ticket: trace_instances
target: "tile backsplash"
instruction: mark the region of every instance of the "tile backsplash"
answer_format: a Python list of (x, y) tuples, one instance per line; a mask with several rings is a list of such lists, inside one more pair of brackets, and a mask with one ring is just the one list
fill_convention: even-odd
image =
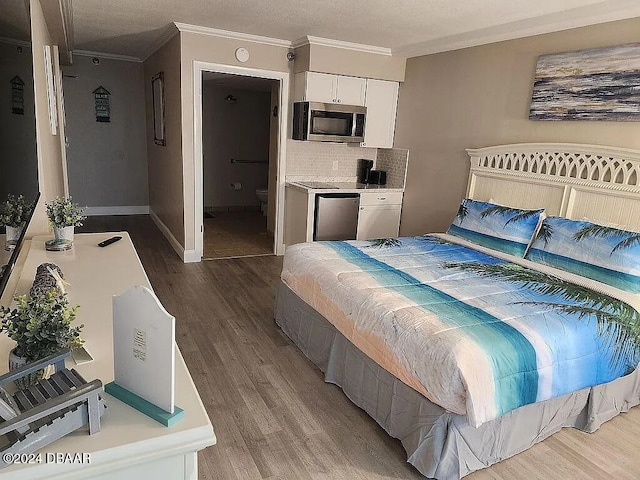
[(381, 148), (377, 150), (377, 156), (374, 168), (387, 171), (387, 186), (390, 188), (404, 188), (408, 163), (408, 158), (409, 152), (407, 149), (393, 148), (391, 149)]
[[(357, 178), (358, 159), (368, 159), (374, 161), (374, 169), (387, 170), (387, 185), (391, 188), (403, 188), (404, 186), (408, 156), (408, 149), (375, 149), (336, 143), (300, 141), (288, 139), (287, 146), (286, 181), (293, 181), (356, 182)], [(333, 170), (335, 160), (337, 169)]]
[[(288, 140), (287, 147), (286, 177), (288, 181), (304, 180), (313, 181), (334, 181), (355, 182), (357, 178), (357, 160), (361, 158), (375, 160), (376, 154), (375, 149), (336, 143)], [(334, 161), (337, 161), (337, 170), (333, 169)]]

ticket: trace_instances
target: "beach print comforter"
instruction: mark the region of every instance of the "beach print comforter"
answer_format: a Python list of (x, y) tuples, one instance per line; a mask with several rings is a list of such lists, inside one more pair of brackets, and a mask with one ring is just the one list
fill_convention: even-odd
[(281, 279), (288, 287), (329, 321), (359, 349), (400, 380), (451, 412), (466, 415), (471, 425), (478, 426), (521, 406), (613, 380), (632, 371), (638, 363), (639, 313), (626, 303), (606, 294), (489, 255), (434, 235), (372, 241), (320, 242), (300, 244), (287, 248)]

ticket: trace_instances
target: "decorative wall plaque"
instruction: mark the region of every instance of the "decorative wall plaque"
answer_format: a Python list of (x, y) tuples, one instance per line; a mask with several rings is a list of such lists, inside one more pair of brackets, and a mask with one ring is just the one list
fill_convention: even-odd
[(110, 106), (109, 102), (110, 92), (100, 85), (99, 87), (93, 91), (94, 94), (95, 104), (96, 122), (110, 122)]
[(165, 129), (165, 104), (164, 73), (160, 72), (152, 77), (152, 89), (153, 109), (154, 141), (156, 145), (166, 146)]
[(22, 115), (24, 115), (24, 83), (19, 76), (15, 76), (10, 82), (11, 83), (12, 97), (12, 113)]

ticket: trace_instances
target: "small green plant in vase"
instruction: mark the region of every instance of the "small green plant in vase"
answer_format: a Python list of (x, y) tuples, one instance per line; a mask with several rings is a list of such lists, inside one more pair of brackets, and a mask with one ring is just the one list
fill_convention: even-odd
[[(13, 370), (27, 363), (41, 359), (58, 352), (65, 348), (73, 349), (82, 345), (83, 341), (80, 337), (80, 332), (84, 325), (72, 326), (79, 305), (70, 306), (66, 294), (52, 287), (47, 293), (30, 297), (23, 295), (15, 297), (16, 307), (12, 309), (0, 306), (1, 330), (17, 343), (15, 347), (10, 353), (9, 362), (9, 369)], [(19, 387), (24, 388), (28, 384), (33, 384), (43, 377), (44, 372), (40, 371), (20, 380), (27, 380)]]
[(64, 240), (73, 241), (74, 229), (77, 226), (82, 226), (82, 222), (87, 218), (84, 214), (86, 207), (81, 207), (72, 201), (72, 197), (57, 197), (52, 201), (45, 203), (46, 212), (49, 222), (53, 228), (56, 240)]
[(33, 207), (33, 202), (29, 202), (23, 195), (17, 195), (9, 194), (4, 202), (0, 206), (0, 225), (5, 226), (5, 249), (10, 250), (14, 248), (19, 238), (23, 228), (25, 228), (28, 217)]

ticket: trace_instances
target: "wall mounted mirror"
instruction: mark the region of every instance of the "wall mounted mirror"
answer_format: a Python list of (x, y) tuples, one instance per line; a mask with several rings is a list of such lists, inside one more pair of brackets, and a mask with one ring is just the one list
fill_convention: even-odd
[[(4, 202), (10, 194), (16, 196), (23, 195), (29, 202), (36, 202), (38, 194), (38, 168), (36, 150), (35, 114), (30, 21), (26, 4), (23, 0), (3, 0), (0, 22), (0, 202)], [(24, 235), (20, 237), (13, 251), (5, 251), (5, 227), (0, 225), (0, 292), (0, 296), (7, 281), (18, 254)]]
[(8, 194), (23, 195), (28, 198), (35, 198), (38, 191), (38, 168), (37, 164), (32, 54), (30, 39), (30, 23), (26, 5), (23, 0), (2, 0), (2, 16), (0, 20), (0, 200), (5, 200)]

